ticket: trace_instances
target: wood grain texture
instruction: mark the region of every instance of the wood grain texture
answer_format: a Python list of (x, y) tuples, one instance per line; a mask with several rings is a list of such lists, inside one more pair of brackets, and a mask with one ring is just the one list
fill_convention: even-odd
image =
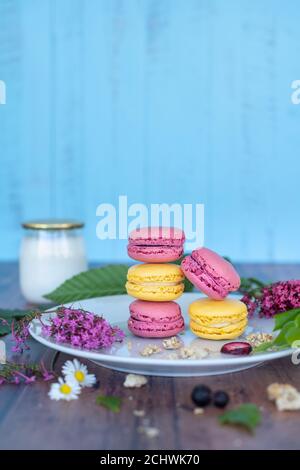
[(130, 203), (204, 203), (206, 207), (205, 230), (206, 244), (238, 260), (299, 261), (297, 208), (299, 199), (298, 192), (299, 107), (291, 104), (291, 82), (298, 78), (297, 56), (300, 50), (300, 37), (297, 17), (298, 1), (275, 2), (271, 0), (184, 0), (25, 0), (1, 0), (0, 5), (0, 79), (7, 83), (7, 104), (0, 107), (0, 154), (1, 158), (0, 185), (0, 259), (16, 259), (20, 235), (19, 224), (24, 218), (54, 216), (81, 217), (88, 223), (86, 233), (90, 257), (105, 260), (121, 260), (125, 258), (125, 241), (116, 245), (114, 240), (99, 242), (95, 235), (97, 206), (102, 202), (117, 204), (118, 195), (127, 194)]
[[(300, 427), (298, 412), (277, 412), (273, 404), (268, 401), (266, 395), (266, 386), (275, 381), (290, 383), (300, 389), (299, 367), (292, 365), (291, 361), (287, 358), (245, 371), (222, 376), (199, 378), (172, 378), (150, 377), (147, 385), (140, 389), (125, 389), (123, 385), (125, 374), (113, 371), (87, 363), (89, 370), (95, 373), (100, 382), (100, 391), (85, 390), (78, 401), (67, 403), (50, 401), (48, 397), (49, 384), (38, 384), (20, 387), (4, 386), (0, 388), (0, 449), (154, 449), (299, 449), (299, 437)], [(217, 423), (218, 410), (211, 408), (207, 409), (203, 416), (195, 416), (190, 398), (191, 389), (199, 382), (207, 384), (214, 389), (225, 389), (230, 393), (232, 405), (247, 402), (253, 402), (260, 406), (263, 417), (262, 425), (258, 427), (254, 436), (239, 428), (222, 426)], [(0, 263), (0, 307), (24, 307), (17, 285), (17, 265)], [(239, 265), (239, 272), (244, 276), (255, 276), (270, 280), (300, 278), (300, 265)], [(120, 414), (114, 414), (94, 404), (97, 393), (112, 394), (123, 398), (123, 404)], [(46, 364), (50, 364), (54, 353), (31, 340), (31, 349), (22, 359), (37, 361), (43, 358)], [(161, 432), (158, 437), (151, 439), (140, 433), (139, 428), (145, 424), (156, 427)], [(68, 356), (61, 354), (55, 367), (57, 374)], [(137, 409), (145, 411), (145, 418), (137, 418), (132, 412)]]

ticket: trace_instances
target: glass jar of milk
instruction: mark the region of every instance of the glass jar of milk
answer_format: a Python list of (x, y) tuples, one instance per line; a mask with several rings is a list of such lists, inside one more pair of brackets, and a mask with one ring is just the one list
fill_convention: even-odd
[(36, 304), (43, 304), (50, 302), (42, 296), (51, 292), (66, 280), (71, 277), (83, 271), (87, 270), (87, 261), (84, 240), (81, 232), (84, 224), (80, 222), (67, 220), (57, 220), (40, 220), (23, 223), (22, 225), (25, 230), (23, 239), (21, 244), (20, 261), (20, 279), (21, 291), (28, 302)]

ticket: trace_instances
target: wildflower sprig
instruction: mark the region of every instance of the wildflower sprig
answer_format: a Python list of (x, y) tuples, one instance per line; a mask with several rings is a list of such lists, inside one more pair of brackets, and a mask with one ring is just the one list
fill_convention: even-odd
[(55, 379), (55, 373), (48, 370), (42, 361), (40, 364), (28, 363), (19, 363), (11, 362), (7, 361), (5, 364), (1, 364), (0, 369), (0, 385), (5, 383), (17, 385), (22, 384), (28, 384), (38, 381), (36, 380), (49, 381)]
[(110, 347), (116, 342), (120, 342), (124, 339), (125, 334), (120, 328), (111, 326), (104, 318), (82, 309), (77, 309), (62, 306), (57, 309), (55, 317), (50, 317), (47, 324), (42, 324), (42, 335), (53, 338), (56, 342), (70, 344), (75, 347), (79, 347), (88, 350), (97, 350)]

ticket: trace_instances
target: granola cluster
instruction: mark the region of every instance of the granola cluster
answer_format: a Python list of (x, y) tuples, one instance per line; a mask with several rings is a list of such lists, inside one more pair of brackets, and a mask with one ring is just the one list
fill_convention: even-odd
[(268, 386), (267, 391), (269, 400), (274, 401), (279, 411), (285, 411), (300, 410), (300, 394), (298, 390), (290, 384), (285, 384), (273, 383)]

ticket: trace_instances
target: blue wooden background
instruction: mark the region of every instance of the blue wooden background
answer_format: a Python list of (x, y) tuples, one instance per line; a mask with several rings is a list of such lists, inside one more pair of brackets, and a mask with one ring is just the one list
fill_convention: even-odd
[(128, 195), (129, 203), (205, 202), (205, 244), (237, 260), (300, 260), (299, 220), (300, 126), (300, 106), (291, 104), (291, 81), (300, 78), (300, 5), (298, 0), (103, 0), (0, 0), (0, 77), (7, 85), (7, 104), (0, 107), (0, 259), (16, 259), (21, 234), (20, 222), (31, 217), (57, 216), (76, 217), (87, 221), (86, 234), (90, 259), (125, 260), (125, 242), (102, 242), (96, 239), (96, 206), (102, 202), (116, 203), (119, 193)]

